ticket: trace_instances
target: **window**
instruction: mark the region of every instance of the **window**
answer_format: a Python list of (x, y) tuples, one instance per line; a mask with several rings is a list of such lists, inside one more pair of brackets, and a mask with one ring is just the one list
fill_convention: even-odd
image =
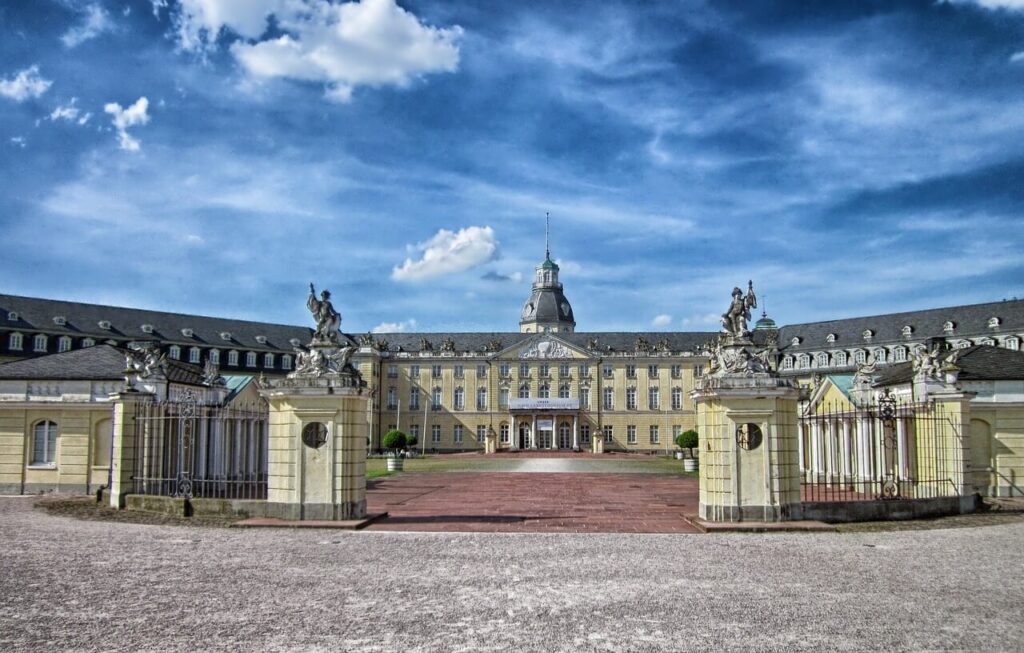
[(847, 363), (847, 354), (845, 351), (841, 351), (834, 354), (835, 366), (845, 366)]
[[(189, 348), (189, 363), (200, 363), (201, 352), (200, 348), (196, 347)], [(236, 360), (237, 365), (237, 352), (235, 352)]]
[(603, 376), (606, 378), (612, 378), (614, 375), (614, 369), (613, 365), (607, 364), (603, 366)]
[(431, 442), (435, 444), (440, 443), (441, 439), (441, 426), (436, 424), (431, 426)]
[(420, 435), (420, 428), (418, 424), (411, 424), (409, 428), (409, 435), (417, 441), (419, 441)]
[(245, 361), (246, 367), (256, 367), (257, 356), (255, 352), (247, 352), (246, 354)]
[(656, 410), (660, 409), (660, 392), (658, 387), (650, 387), (648, 390), (648, 404), (650, 410)]
[(539, 367), (539, 371), (538, 373), (540, 377), (546, 377), (544, 378), (550, 377), (550, 366), (547, 364), (541, 364)]
[(453, 376), (456, 378), (464, 378), (464, 365), (453, 365)]
[(693, 369), (693, 374), (694, 378), (699, 378), (703, 376), (704, 370), (704, 365), (695, 365)]
[(518, 397), (521, 399), (526, 399), (530, 397), (530, 387), (528, 383), (524, 383), (519, 386)]
[(91, 338), (84, 338), (81, 343), (82, 348), (86, 348), (91, 347), (95, 345), (95, 340)]
[(477, 378), (487, 378), (487, 364), (478, 364), (476, 370)]
[(409, 409), (414, 410), (418, 409), (420, 404), (420, 392), (418, 387), (414, 387), (410, 389)]
[(58, 341), (58, 352), (65, 352), (70, 350), (72, 346), (72, 339), (68, 336), (61, 336)]
[(559, 377), (570, 377), (570, 364), (564, 363), (559, 365)]
[(882, 363), (886, 362), (887, 356), (886, 350), (882, 348), (878, 348), (873, 351), (873, 361), (876, 363)]
[(288, 354), (282, 355), (281, 370), (290, 370), (292, 367), (292, 356)]
[(501, 443), (510, 443), (510, 432), (508, 423), (502, 422), (499, 427), (500, 439)]
[(499, 408), (507, 408), (509, 404), (509, 400), (510, 392), (508, 388), (500, 388), (499, 391)]
[(453, 429), (453, 439), (456, 444), (461, 444), (463, 441), (463, 425), (455, 425)]
[(805, 369), (810, 367), (810, 358), (809, 354), (804, 353), (799, 355), (798, 360), (798, 368)]
[(431, 366), (431, 374), (432, 378), (442, 378), (442, 366), (436, 364)]
[(431, 409), (436, 411), (441, 409), (442, 401), (442, 390), (439, 386), (432, 389), (431, 400)]
[(829, 333), (826, 337), (826, 343), (835, 343), (837, 335), (833, 333)]
[(581, 388), (579, 391), (580, 407), (584, 409), (590, 409), (590, 392), (589, 388)]
[(626, 389), (626, 410), (637, 410), (637, 391), (635, 387), (630, 387)]
[(19, 319), (19, 315), (17, 312), (13, 311), (9, 311), (8, 314), (8, 320), (11, 321), (18, 321)]
[(682, 389), (679, 387), (673, 387), (671, 391), (671, 405), (673, 410), (680, 410), (682, 407)]
[(211, 349), (208, 353), (208, 359), (211, 363), (219, 365), (220, 361), (220, 351), (217, 349)]
[(637, 444), (637, 430), (635, 425), (627, 425), (627, 444)]
[(829, 355), (825, 352), (819, 352), (816, 356), (816, 365), (820, 368), (829, 366)]
[(410, 377), (414, 378), (418, 378), (420, 374), (420, 365), (411, 365), (409, 369)]
[(546, 383), (540, 385), (539, 390), (539, 398), (545, 399), (550, 398), (550, 386)]
[(792, 357), (786, 356), (782, 362), (782, 368), (785, 370), (792, 370), (794, 361)]
[(478, 443), (484, 443), (486, 439), (487, 429), (487, 425), (478, 425), (476, 429), (476, 437)]
[(33, 346), (35, 352), (47, 352), (47, 336), (43, 334), (37, 334), (33, 339)]
[(20, 333), (10, 333), (9, 338), (8, 345), (10, 350), (15, 350), (20, 351), (23, 347), (23, 335)]
[(53, 466), (56, 462), (57, 434), (57, 424), (47, 419), (36, 424), (33, 428), (33, 445), (32, 450), (31, 465), (44, 465)]
[(653, 445), (659, 444), (660, 435), (659, 432), (659, 425), (651, 425), (649, 428), (649, 443)]
[(1008, 349), (1016, 351), (1019, 350), (1019, 339), (1012, 337), (1010, 338), (1006, 338), (1003, 342), (1003, 346)]
[(580, 426), (580, 439), (582, 444), (590, 444), (590, 424), (584, 424)]
[(506, 362), (499, 363), (499, 376), (506, 378), (510, 376), (510, 364)]
[(659, 376), (659, 365), (648, 365), (648, 378), (655, 378)]
[(274, 368), (274, 353), (264, 353), (264, 360), (263, 364), (264, 368)]
[(859, 365), (866, 363), (866, 351), (862, 350), (857, 350), (854, 354), (854, 362)]
[(482, 411), (487, 410), (488, 406), (487, 395), (487, 389), (484, 387), (480, 387), (477, 389), (476, 402), (477, 406), (477, 410)]
[(386, 405), (388, 410), (396, 410), (398, 406), (397, 405), (397, 387), (392, 386), (387, 389), (387, 401)]
[(519, 377), (528, 377), (530, 372), (529, 364), (525, 363), (521, 363), (519, 367)]
[(613, 388), (609, 387), (605, 387), (603, 390), (603, 403), (602, 405), (604, 410), (613, 410), (614, 402), (614, 393)]
[(176, 345), (171, 345), (168, 350), (168, 356), (172, 359), (176, 360), (180, 360), (181, 356), (181, 348)]
[(636, 378), (636, 366), (631, 364), (627, 364), (625, 370), (626, 368), (626, 378)]
[(906, 359), (907, 352), (906, 348), (902, 347), (896, 347), (893, 352), (893, 358), (895, 362), (904, 362)]
[(677, 379), (681, 377), (681, 372), (682, 366), (678, 364), (672, 364), (670, 370), (672, 379)]
[(387, 378), (398, 378), (398, 366), (394, 364), (389, 364), (387, 367)]
[(589, 364), (581, 364), (578, 368), (580, 378), (585, 378), (590, 376), (590, 368)]
[(460, 387), (456, 387), (454, 391), (454, 402), (453, 400), (455, 410), (463, 410), (465, 405), (465, 393), (464, 388)]
[(239, 352), (233, 350), (228, 352), (228, 366), (237, 366), (239, 359)]
[(901, 335), (908, 338), (912, 335), (913, 331), (913, 327), (909, 325), (904, 325), (901, 330)]
[(559, 398), (566, 399), (570, 398), (570, 386), (567, 384), (560, 384), (558, 394)]
[(607, 445), (613, 443), (613, 425), (604, 425), (603, 430), (604, 441)]

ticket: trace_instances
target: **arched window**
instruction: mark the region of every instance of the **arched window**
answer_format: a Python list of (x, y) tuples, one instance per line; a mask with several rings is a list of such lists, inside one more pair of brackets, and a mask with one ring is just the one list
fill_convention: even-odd
[(256, 365), (257, 356), (255, 352), (247, 352), (245, 360), (246, 367), (255, 367)]
[(18, 351), (22, 350), (23, 346), (23, 334), (15, 332), (9, 335), (8, 346), (10, 350), (14, 350)]
[(805, 353), (799, 355), (798, 360), (798, 368), (805, 369), (810, 367), (810, 355)]
[(539, 398), (545, 398), (545, 399), (550, 397), (550, 386), (546, 383), (541, 385), (539, 388)]
[(212, 364), (219, 365), (220, 363), (220, 351), (217, 349), (210, 349), (208, 353), (208, 359)]
[(47, 352), (48, 337), (44, 334), (37, 334), (33, 339), (33, 347), (35, 352)]
[(559, 398), (567, 399), (571, 397), (570, 390), (570, 386), (567, 384), (561, 384), (559, 387)]
[(189, 362), (195, 364), (199, 363), (201, 356), (201, 352), (200, 348), (196, 347), (192, 347), (189, 351)]
[(286, 354), (282, 356), (282, 361), (281, 366), (283, 370), (290, 370), (292, 367), (292, 359), (291, 355)]
[(857, 350), (854, 354), (854, 360), (856, 364), (861, 365), (866, 363), (866, 358), (867, 352), (863, 350)]
[(827, 367), (829, 363), (829, 357), (828, 353), (824, 352), (819, 352), (816, 356), (816, 366), (819, 368)]
[(847, 363), (847, 354), (845, 351), (841, 351), (834, 354), (835, 366), (845, 366)]
[(31, 465), (42, 465), (53, 466), (56, 462), (57, 436), (57, 423), (48, 420), (44, 420), (35, 424), (33, 428), (32, 454), (31, 461)]
[(518, 397), (521, 399), (525, 399), (530, 397), (530, 387), (528, 383), (524, 383), (519, 386)]
[(463, 410), (465, 401), (465, 390), (461, 387), (457, 387), (454, 391), (454, 406), (455, 410)]
[(264, 353), (264, 359), (263, 364), (264, 368), (272, 369), (274, 366), (274, 353)]
[(228, 352), (228, 366), (237, 366), (239, 358), (239, 351), (232, 350)]

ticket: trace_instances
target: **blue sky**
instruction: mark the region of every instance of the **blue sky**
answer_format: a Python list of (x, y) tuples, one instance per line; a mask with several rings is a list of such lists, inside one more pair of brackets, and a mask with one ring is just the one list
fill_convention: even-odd
[(331, 290), (347, 331), (515, 331), (534, 267), (543, 257), (544, 213), (551, 212), (551, 246), (580, 330), (714, 330), (732, 287), (751, 279), (768, 312), (782, 324), (1024, 297), (1024, 0), (793, 2), (561, 2), (249, 0), (37, 0), (0, 3), (0, 292), (297, 324), (310, 321), (303, 304), (309, 281)]

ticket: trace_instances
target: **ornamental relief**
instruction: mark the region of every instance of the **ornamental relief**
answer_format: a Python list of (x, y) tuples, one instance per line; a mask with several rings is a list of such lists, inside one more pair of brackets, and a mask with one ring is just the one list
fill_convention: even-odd
[(519, 354), (519, 358), (524, 359), (535, 359), (572, 358), (574, 353), (567, 347), (558, 342), (549, 340), (542, 340), (520, 350)]

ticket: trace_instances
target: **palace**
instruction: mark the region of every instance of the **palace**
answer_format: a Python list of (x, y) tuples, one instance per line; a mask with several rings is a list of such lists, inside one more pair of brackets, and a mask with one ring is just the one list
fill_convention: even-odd
[[(394, 427), (416, 436), (424, 451), (482, 451), (490, 433), (504, 450), (533, 448), (638, 451), (664, 451), (673, 447), (674, 436), (695, 426), (695, 408), (690, 396), (710, 361), (705, 346), (718, 335), (714, 332), (578, 332), (573, 311), (559, 278), (560, 269), (546, 248), (544, 260), (537, 266), (530, 293), (523, 307), (518, 331), (487, 333), (406, 333), (342, 335), (374, 401), (369, 417), (372, 451), (379, 448), (382, 435)], [(284, 376), (296, 367), (295, 349), (311, 340), (311, 328), (0, 295), (0, 360), (17, 360), (75, 351), (103, 344), (124, 347), (143, 340), (157, 344), (168, 359), (198, 366), (213, 364), (226, 376)], [(936, 337), (955, 349), (984, 344), (1019, 351), (1024, 334), (1024, 301), (1008, 301), (778, 327), (766, 314), (754, 325), (753, 340), (769, 349), (773, 365), (781, 374), (809, 384), (815, 377), (849, 374), (867, 363), (879, 368), (908, 361)], [(2, 398), (32, 401), (43, 385), (28, 383)], [(59, 383), (52, 383), (38, 399), (60, 397)], [(5, 375), (0, 365), (0, 386), (18, 372)], [(75, 377), (73, 369), (56, 378)]]

